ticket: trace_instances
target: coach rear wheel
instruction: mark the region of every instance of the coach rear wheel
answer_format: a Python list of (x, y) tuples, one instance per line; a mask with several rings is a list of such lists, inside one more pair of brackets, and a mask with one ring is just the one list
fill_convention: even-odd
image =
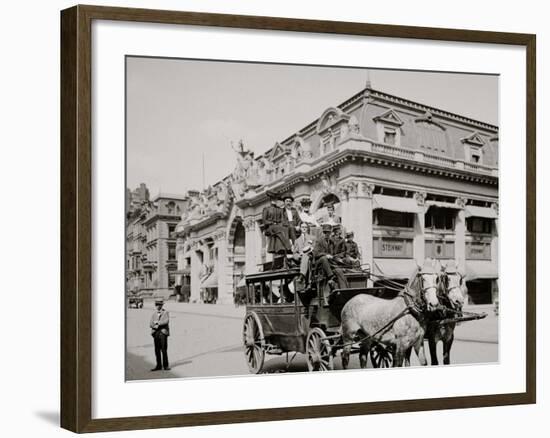
[(265, 341), (262, 328), (259, 319), (255, 313), (249, 313), (245, 319), (243, 330), (243, 338), (245, 353), (245, 355), (250, 373), (256, 374), (261, 372), (265, 358)]
[(333, 360), (332, 348), (322, 329), (315, 327), (308, 334), (306, 340), (306, 354), (308, 367), (309, 371), (328, 371), (334, 369)]
[(370, 349), (370, 353), (372, 364), (374, 368), (387, 368), (392, 367), (393, 363), (393, 356), (392, 351), (388, 348), (381, 344), (376, 344)]

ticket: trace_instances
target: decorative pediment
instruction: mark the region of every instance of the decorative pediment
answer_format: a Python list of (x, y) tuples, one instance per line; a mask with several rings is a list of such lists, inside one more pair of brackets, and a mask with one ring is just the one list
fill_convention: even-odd
[(317, 134), (331, 127), (336, 124), (342, 120), (346, 122), (349, 120), (350, 116), (342, 111), (341, 109), (335, 107), (331, 107), (326, 109), (318, 120), (317, 127)]
[(426, 111), (423, 116), (421, 116), (415, 119), (415, 122), (421, 122), (425, 123), (432, 124), (438, 127), (445, 132), (446, 128), (446, 127), (433, 118), (433, 116), (431, 112), (430, 111)]
[(396, 126), (400, 126), (404, 123), (398, 115), (393, 109), (390, 109), (382, 114), (377, 116), (373, 118), (374, 121), (392, 125)]
[(482, 136), (477, 132), (473, 132), (472, 134), (461, 139), (462, 143), (466, 143), (474, 146), (481, 147), (485, 145), (485, 142)]
[(287, 148), (283, 145), (282, 145), (278, 142), (277, 142), (272, 149), (269, 155), (269, 159), (271, 162), (275, 161), (280, 157), (288, 153), (289, 152)]

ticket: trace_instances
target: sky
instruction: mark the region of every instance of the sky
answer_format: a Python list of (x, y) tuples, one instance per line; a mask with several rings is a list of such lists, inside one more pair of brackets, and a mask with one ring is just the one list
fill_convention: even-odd
[(230, 145), (243, 139), (244, 145), (259, 155), (316, 119), (330, 106), (336, 106), (363, 89), (368, 77), (374, 89), (489, 123), (498, 125), (498, 77), (489, 75), (328, 67), (129, 57), (127, 62), (127, 187), (132, 189), (145, 182), (152, 196), (161, 193), (183, 194), (189, 189), (200, 189), (214, 183), (230, 173), (235, 168), (235, 155)]

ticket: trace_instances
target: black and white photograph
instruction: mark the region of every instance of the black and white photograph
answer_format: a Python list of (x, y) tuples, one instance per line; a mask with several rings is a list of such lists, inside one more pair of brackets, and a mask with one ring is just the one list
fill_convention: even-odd
[(498, 75), (294, 65), (127, 56), (126, 61), (126, 380), (137, 380), (398, 367), (498, 363), (499, 266), (498, 259), (499, 176), (498, 167)]

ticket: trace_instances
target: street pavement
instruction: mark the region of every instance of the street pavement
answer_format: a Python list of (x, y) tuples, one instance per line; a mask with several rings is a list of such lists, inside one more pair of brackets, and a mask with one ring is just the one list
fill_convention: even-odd
[[(148, 325), (153, 308), (152, 303), (146, 303), (144, 309), (127, 309), (127, 347), (126, 380), (137, 380), (169, 378), (245, 375), (249, 373), (245, 359), (242, 341), (242, 327), (246, 307), (236, 307), (232, 305), (166, 302), (165, 307), (170, 313), (170, 327), (171, 335), (168, 342), (168, 353), (171, 370), (153, 372), (149, 370), (155, 366), (153, 342)], [(464, 310), (479, 312), (485, 311), (488, 315), (485, 319), (461, 323), (457, 326), (451, 354), (451, 364), (489, 363), (498, 361), (498, 319), (490, 307), (482, 308), (471, 307)], [(285, 355), (267, 355), (263, 371), (270, 373), (308, 371), (305, 356), (301, 354), (289, 354), (289, 365)], [(350, 362), (350, 368), (359, 368), (358, 355), (353, 355)], [(338, 355), (335, 360), (335, 369), (341, 369), (341, 362)], [(442, 364), (442, 344), (438, 343), (439, 361)], [(414, 353), (410, 365), (418, 365), (418, 361)], [(426, 354), (429, 362), (429, 350), (426, 342)]]

